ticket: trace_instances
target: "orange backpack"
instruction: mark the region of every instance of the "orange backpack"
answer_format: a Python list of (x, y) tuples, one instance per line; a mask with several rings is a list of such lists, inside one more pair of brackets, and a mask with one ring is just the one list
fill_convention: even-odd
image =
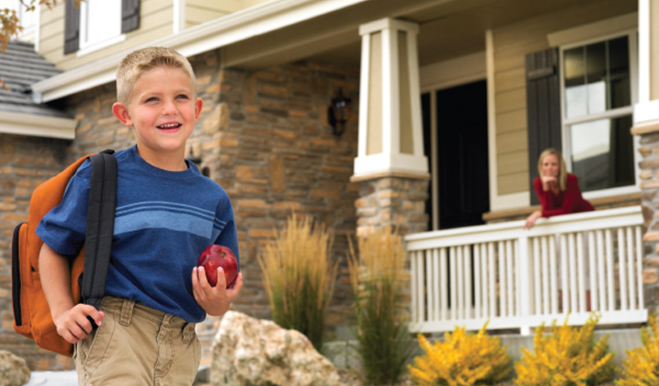
[(116, 177), (117, 171), (116, 160), (111, 149), (101, 153), (83, 157), (54, 177), (37, 187), (33, 193), (30, 203), (27, 223), (22, 223), (15, 227), (12, 244), (12, 299), (15, 331), (34, 340), (41, 347), (68, 356), (72, 356), (73, 350), (72, 345), (66, 341), (57, 333), (39, 276), (39, 255), (43, 242), (37, 235), (35, 231), (42, 217), (60, 203), (69, 180), (88, 157), (92, 165), (87, 222), (87, 230), (85, 247), (71, 263), (71, 289), (74, 302), (82, 302), (93, 305), (98, 308), (105, 289), (114, 224), (114, 212), (116, 200)]

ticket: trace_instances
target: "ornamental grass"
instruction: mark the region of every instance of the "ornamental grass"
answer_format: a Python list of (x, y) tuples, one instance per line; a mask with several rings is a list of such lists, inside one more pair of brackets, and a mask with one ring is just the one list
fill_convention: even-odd
[(489, 336), (486, 331), (487, 323), (476, 333), (467, 333), (465, 327), (456, 327), (454, 333), (446, 332), (444, 341), (428, 342), (422, 334), (418, 336), (419, 344), (426, 354), (414, 359), (414, 366), (408, 365), (412, 379), (417, 385), (426, 386), (456, 386), (493, 385), (511, 377), (512, 369), (510, 358), (506, 352), (506, 347), (501, 345), (500, 338)]
[(333, 294), (339, 265), (338, 259), (333, 265), (330, 260), (333, 237), (322, 225), (314, 224), (312, 218), (293, 215), (288, 218), (285, 230), (277, 231), (276, 238), (265, 247), (264, 253), (257, 258), (262, 271), (265, 288), (269, 298), (273, 321), (283, 328), (297, 330), (306, 336), (317, 350), (321, 349), (323, 341), (324, 313)]
[(523, 354), (521, 361), (515, 364), (515, 370), (517, 374), (516, 385), (521, 386), (584, 386), (597, 385), (612, 379), (615, 369), (613, 362), (613, 353), (608, 353), (608, 335), (595, 342), (593, 332), (600, 317), (593, 313), (583, 327), (572, 327), (567, 325), (567, 318), (562, 326), (557, 327), (556, 321), (553, 322), (550, 334), (545, 334), (544, 324), (536, 329), (534, 340), (534, 353), (522, 348)]
[(616, 386), (654, 386), (659, 385), (659, 327), (656, 313), (649, 318), (648, 326), (641, 329), (641, 339), (643, 346), (632, 350), (627, 350), (628, 359), (622, 361), (622, 378), (616, 381)]
[(354, 245), (350, 241), (350, 254), (348, 258), (350, 277), (355, 299), (355, 310), (357, 322), (356, 340), (358, 344), (357, 351), (361, 361), (363, 373), (362, 380), (365, 385), (395, 385), (405, 372), (405, 365), (412, 355), (415, 348), (413, 337), (408, 332), (401, 299), (406, 277), (405, 268), (406, 255), (401, 237), (390, 227), (385, 227), (366, 236), (358, 236), (358, 251), (354, 250)]

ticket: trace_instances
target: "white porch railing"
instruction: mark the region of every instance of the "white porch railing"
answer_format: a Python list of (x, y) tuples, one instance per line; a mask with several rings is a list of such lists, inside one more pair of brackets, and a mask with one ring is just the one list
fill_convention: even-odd
[(406, 247), (411, 259), (412, 330), (418, 332), (433, 332), (452, 331), (456, 325), (473, 330), (479, 329), (489, 320), (488, 329), (520, 328), (522, 334), (530, 334), (530, 328), (545, 322), (549, 325), (555, 318), (561, 324), (569, 312), (568, 324), (584, 324), (593, 310), (601, 314), (600, 324), (638, 323), (647, 321), (648, 315), (643, 299), (642, 266), (643, 255), (641, 206), (622, 208), (559, 216), (537, 222), (532, 230), (523, 230), (524, 221), (518, 221), (409, 235), (405, 237)]

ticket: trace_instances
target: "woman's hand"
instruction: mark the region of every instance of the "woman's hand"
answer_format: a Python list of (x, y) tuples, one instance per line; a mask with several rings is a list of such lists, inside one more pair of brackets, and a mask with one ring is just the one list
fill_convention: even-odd
[(557, 179), (556, 177), (548, 176), (542, 176), (541, 179), (544, 192), (545, 191), (547, 191), (557, 186)]
[(212, 287), (208, 282), (204, 267), (194, 267), (192, 274), (193, 295), (195, 299), (201, 307), (205, 310), (208, 315), (215, 316), (222, 316), (229, 308), (232, 302), (236, 297), (243, 286), (242, 273), (239, 273), (234, 285), (230, 288), (226, 289), (226, 279), (222, 268), (218, 267), (216, 287)]
[(525, 229), (530, 229), (534, 226), (536, 221), (541, 217), (542, 217), (542, 213), (539, 209), (538, 211), (534, 211), (532, 214), (527, 217), (526, 222), (524, 226)]

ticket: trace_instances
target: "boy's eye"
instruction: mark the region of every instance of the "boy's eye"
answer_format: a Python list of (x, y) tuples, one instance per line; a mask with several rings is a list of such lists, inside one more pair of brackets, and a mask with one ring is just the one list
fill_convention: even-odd
[(177, 96), (177, 99), (189, 99), (187, 95), (183, 94), (181, 94)]
[(151, 98), (147, 98), (146, 101), (147, 102), (157, 101), (159, 99), (155, 97), (149, 97)]

